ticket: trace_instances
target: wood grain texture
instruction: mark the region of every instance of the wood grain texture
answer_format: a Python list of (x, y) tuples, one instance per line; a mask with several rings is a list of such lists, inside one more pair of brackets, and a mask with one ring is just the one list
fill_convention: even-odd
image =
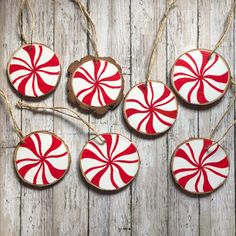
[[(199, 206), (200, 224), (200, 229), (201, 235), (235, 235), (235, 186), (234, 151), (233, 147), (234, 139), (234, 128), (232, 128), (221, 144), (227, 151), (230, 162), (230, 174), (224, 186), (217, 191), (217, 194), (212, 194), (204, 198), (200, 198)], [(203, 1), (199, 1), (199, 8), (204, 10), (199, 13), (199, 47), (208, 48), (213, 48), (222, 32), (224, 25), (220, 23), (225, 21), (225, 15), (226, 15), (230, 8), (232, 1), (212, 1), (207, 2)], [(214, 127), (232, 99), (233, 93), (230, 89), (225, 95), (220, 102), (212, 106), (210, 110), (199, 110), (199, 135), (207, 136), (212, 127)], [(234, 76), (234, 72), (235, 50), (232, 46), (232, 42), (234, 42), (234, 31), (232, 27), (225, 41), (218, 51), (222, 55), (228, 63), (230, 67), (233, 78)], [(221, 124), (221, 125), (214, 136), (217, 140), (231, 123), (234, 118), (233, 108)], [(210, 9), (208, 8), (215, 9), (211, 14), (207, 16), (206, 9)], [(217, 25), (219, 30), (214, 29), (213, 21)], [(222, 201), (225, 197), (227, 195), (227, 201)]]
[[(31, 236), (35, 236), (40, 234), (43, 235), (52, 235), (52, 229), (53, 199), (53, 188), (50, 188), (38, 191), (22, 184), (21, 199), (21, 235)], [(45, 1), (31, 1), (32, 9), (38, 9), (34, 10), (35, 22), (35, 29), (32, 40), (36, 42), (41, 42), (47, 44), (51, 48), (53, 48), (54, 38), (54, 18), (52, 17), (54, 14), (54, 2), (50, 0)], [(22, 129), (25, 134), (38, 130), (46, 130), (53, 131), (53, 117), (49, 115), (44, 115), (37, 113), (33, 113), (26, 110), (22, 110)], [(54, 95), (52, 95), (43, 100), (37, 102), (29, 100), (31, 102), (37, 104), (52, 106), (53, 104), (53, 99)], [(29, 31), (29, 24), (25, 14), (24, 13), (23, 22), (23, 27), (25, 32)], [(38, 24), (39, 21), (42, 24)]]
[[(110, 56), (115, 59), (122, 69), (124, 73), (125, 85), (126, 91), (130, 83), (130, 57), (128, 56), (130, 53), (130, 38), (129, 1), (124, 0), (120, 1), (113, 1), (105, 0), (103, 1), (89, 1), (88, 6), (97, 28), (98, 36), (98, 48), (101, 56)], [(131, 199), (130, 191), (132, 184), (116, 194), (105, 194), (95, 191), (92, 189), (89, 190), (89, 234), (92, 235), (131, 235), (131, 213), (130, 209)], [(124, 127), (122, 113), (122, 104), (113, 111), (109, 111), (104, 117), (97, 119), (91, 116), (90, 120), (100, 133), (113, 132), (117, 132), (129, 137), (129, 132)], [(100, 14), (98, 14), (98, 9), (101, 9)], [(93, 54), (91, 47), (89, 52)], [(104, 224), (104, 228), (100, 226)]]
[[(54, 131), (58, 133), (66, 142), (70, 149), (72, 160), (70, 170), (64, 180), (53, 188), (53, 235), (69, 235), (87, 235), (88, 203), (88, 190), (79, 173), (79, 164), (78, 159), (80, 152), (88, 138), (88, 128), (82, 122), (70, 119), (65, 116), (56, 116), (54, 119)], [(55, 12), (54, 47), (60, 58), (61, 63), (63, 67), (60, 85), (54, 95), (54, 105), (59, 106), (72, 107), (68, 104), (66, 87), (67, 79), (67, 68), (71, 62), (82, 57), (87, 54), (87, 36), (81, 24), (81, 20), (78, 7), (75, 6), (73, 2), (61, 0), (54, 2)], [(69, 30), (68, 26), (72, 26), (73, 30)], [(85, 114), (83, 119), (87, 120), (88, 118)]]
[[(167, 136), (165, 135), (155, 138), (147, 138), (144, 136), (139, 136), (133, 135), (133, 141), (137, 144), (141, 158), (141, 166), (139, 175), (133, 185), (132, 198), (132, 208), (133, 212), (132, 231), (133, 235), (155, 235), (157, 231), (162, 235), (167, 235), (167, 230), (166, 223), (168, 218), (167, 213), (167, 180), (166, 176), (168, 171), (167, 166)], [(145, 81), (145, 76), (147, 72), (147, 66), (149, 61), (150, 55), (159, 25), (159, 22), (163, 15), (166, 7), (166, 1), (156, 1), (150, 0), (148, 1), (131, 1), (131, 17), (132, 63), (132, 69), (131, 74), (132, 82), (132, 86), (137, 83)], [(166, 83), (166, 33), (164, 32), (158, 48), (158, 56), (150, 78), (152, 80), (159, 80)]]
[[(15, 116), (25, 134), (35, 130), (46, 130), (53, 131), (63, 139), (69, 147), (72, 158), (71, 168), (63, 180), (51, 188), (40, 190), (36, 190), (22, 184), (15, 173), (13, 162), (13, 151), (19, 140), (12, 127), (11, 121), (5, 107), (4, 103), (0, 100), (0, 210), (0, 235), (33, 236), (65, 236), (90, 235), (103, 236), (112, 235), (143, 236), (168, 235), (235, 236), (235, 128), (231, 129), (221, 144), (228, 154), (230, 161), (230, 174), (225, 184), (216, 192), (204, 197), (190, 196), (181, 191), (173, 181), (170, 171), (170, 160), (175, 147), (185, 139), (198, 136), (207, 136), (225, 110), (233, 94), (230, 89), (219, 102), (208, 109), (198, 109), (185, 104), (179, 99), (179, 109), (177, 121), (169, 132), (156, 138), (149, 138), (133, 133), (127, 126), (122, 115), (122, 104), (99, 119), (74, 107), (84, 118), (92, 123), (100, 133), (109, 132), (118, 132), (131, 139), (137, 147), (141, 158), (141, 166), (138, 176), (128, 187), (117, 193), (107, 194), (95, 190), (87, 185), (80, 174), (78, 160), (81, 149), (93, 135), (81, 122), (54, 114), (34, 113), (13, 108)], [(111, 56), (119, 63), (123, 71), (125, 82), (125, 93), (136, 83), (144, 81), (152, 45), (162, 16), (166, 6), (166, 0), (101, 0), (97, 1), (82, 0), (89, 10), (97, 28), (99, 56)], [(188, 50), (200, 47), (205, 48), (213, 48), (222, 31), (232, 0), (177, 0), (177, 6), (171, 12), (161, 41), (158, 48), (158, 55), (152, 72), (151, 79), (169, 83), (169, 76), (172, 65), (180, 54)], [(72, 61), (93, 53), (79, 9), (71, 0), (31, 0), (36, 22), (33, 41), (44, 43), (56, 51), (62, 65), (62, 74), (60, 82), (55, 92), (46, 98), (36, 102), (26, 100), (35, 104), (48, 105), (61, 105), (71, 108), (71, 104), (67, 99), (66, 86), (67, 78), (67, 68)], [(5, 72), (8, 59), (21, 44), (17, 30), (17, 13), (19, 4), (17, 0), (0, 0), (0, 53), (1, 87), (7, 93), (13, 106), (21, 98), (14, 91), (9, 83)], [(235, 70), (235, 23), (218, 52), (228, 61), (233, 77)], [(234, 119), (234, 109), (227, 116), (216, 134), (216, 140)], [(23, 16), (23, 27), (28, 32), (27, 18)]]
[[(175, 124), (168, 134), (168, 176), (167, 174), (168, 181), (168, 191), (167, 195), (168, 203), (168, 235), (199, 235), (199, 201), (198, 197), (190, 196), (180, 190), (173, 181), (170, 170), (170, 158), (177, 145), (189, 138), (198, 136), (198, 109), (192, 107), (183, 102), (182, 100), (178, 99), (179, 103), (179, 113)], [(197, 48), (198, 32), (198, 8), (197, 1), (188, 1), (180, 0), (170, 16), (167, 27), (168, 31), (167, 40), (168, 38), (167, 47), (167, 71), (169, 72), (177, 57), (183, 53), (191, 49)]]
[[(14, 147), (19, 140), (12, 127), (10, 117), (7, 112), (5, 104), (1, 98), (0, 103), (0, 128), (1, 126), (0, 138), (1, 142), (0, 147), (0, 203), (0, 235), (19, 235), (21, 226), (20, 214), (21, 202), (20, 200), (21, 196), (21, 186), (14, 169), (13, 160), (13, 155)], [(11, 105), (14, 106), (14, 105), (18, 99), (14, 94), (6, 75), (6, 66), (12, 53), (18, 46), (18, 39), (16, 23), (17, 18), (16, 14), (12, 14), (12, 12), (17, 12), (18, 6), (15, 1), (1, 1), (0, 14), (0, 30), (5, 33), (0, 34), (0, 45), (1, 43), (0, 55), (1, 87), (9, 97)], [(15, 118), (21, 125), (21, 111), (14, 109)], [(12, 32), (8, 30), (12, 28)]]

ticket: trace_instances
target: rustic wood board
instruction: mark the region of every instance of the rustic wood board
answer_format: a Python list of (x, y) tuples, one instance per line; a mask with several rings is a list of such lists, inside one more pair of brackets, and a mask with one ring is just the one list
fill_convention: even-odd
[[(216, 192), (204, 197), (189, 196), (178, 189), (172, 179), (170, 171), (170, 160), (172, 152), (181, 141), (194, 136), (207, 136), (225, 110), (232, 96), (230, 89), (221, 101), (209, 109), (194, 109), (180, 101), (178, 118), (173, 128), (166, 134), (153, 139), (134, 134), (126, 125), (122, 116), (122, 104), (113, 111), (98, 119), (87, 113), (80, 114), (94, 125), (99, 132), (118, 132), (132, 139), (138, 148), (141, 158), (141, 169), (133, 183), (122, 191), (114, 194), (104, 194), (88, 187), (80, 175), (78, 165), (78, 157), (83, 146), (92, 135), (81, 122), (52, 114), (33, 113), (14, 108), (14, 113), (25, 134), (35, 130), (46, 130), (53, 131), (63, 138), (69, 147), (72, 155), (72, 164), (69, 172), (61, 182), (51, 188), (37, 191), (26, 186), (20, 182), (15, 173), (12, 159), (14, 148), (19, 140), (14, 132), (3, 102), (0, 100), (0, 169), (0, 235), (44, 236), (65, 235), (71, 236), (82, 235), (111, 236), (122, 235), (181, 235), (203, 235), (235, 236), (235, 130), (232, 128), (221, 144), (228, 153), (231, 165), (229, 178), (222, 188)], [(125, 84), (125, 93), (136, 83), (144, 80), (152, 44), (161, 18), (166, 6), (166, 0), (101, 0), (97, 1), (83, 0), (91, 13), (98, 31), (98, 46), (101, 56), (113, 56), (121, 66), (124, 74)], [(221, 34), (226, 16), (232, 2), (231, 0), (177, 0), (177, 6), (171, 13), (161, 42), (158, 49), (158, 53), (151, 79), (158, 79), (169, 84), (169, 75), (171, 67), (178, 56), (187, 50), (200, 47), (205, 48), (212, 48)], [(60, 105), (71, 107), (66, 94), (67, 68), (70, 63), (92, 52), (79, 10), (71, 0), (31, 0), (36, 22), (36, 26), (33, 41), (44, 43), (54, 49), (59, 56), (62, 66), (62, 74), (60, 84), (53, 94), (37, 103), (44, 105)], [(9, 97), (12, 107), (21, 98), (14, 92), (9, 83), (5, 72), (8, 59), (21, 44), (17, 31), (17, 22), (18, 0), (0, 0), (0, 50), (1, 86)], [(236, 25), (234, 24), (231, 31), (218, 51), (228, 61), (233, 77), (235, 69), (235, 39)], [(233, 108), (219, 129), (218, 134), (224, 131), (234, 118)], [(27, 28), (25, 16), (23, 27)]]

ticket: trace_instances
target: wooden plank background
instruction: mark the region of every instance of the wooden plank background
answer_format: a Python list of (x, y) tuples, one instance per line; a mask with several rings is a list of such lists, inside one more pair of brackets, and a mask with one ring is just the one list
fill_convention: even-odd
[[(89, 130), (80, 123), (70, 119), (52, 115), (34, 114), (14, 108), (14, 115), (25, 133), (44, 129), (53, 131), (63, 138), (69, 146), (72, 156), (72, 165), (68, 174), (59, 184), (44, 190), (35, 190), (24, 186), (17, 177), (13, 165), (13, 151), (19, 140), (13, 130), (10, 118), (2, 101), (0, 103), (0, 236), (18, 235), (25, 236), (93, 235), (97, 236), (116, 235), (171, 235), (231, 236), (235, 235), (235, 148), (234, 129), (232, 129), (222, 143), (229, 156), (231, 166), (229, 178), (222, 188), (210, 195), (201, 197), (190, 196), (180, 191), (173, 182), (170, 171), (170, 161), (171, 155), (177, 144), (191, 136), (207, 136), (225, 110), (233, 93), (228, 91), (222, 100), (208, 109), (194, 109), (180, 101), (178, 118), (173, 128), (167, 133), (157, 138), (148, 139), (132, 134), (124, 122), (122, 115), (122, 105), (102, 118), (97, 119), (90, 115), (82, 114), (88, 120), (101, 132), (120, 132), (133, 140), (139, 150), (142, 162), (139, 174), (132, 184), (119, 193), (107, 194), (95, 191), (86, 185), (80, 175), (78, 165), (79, 153), (90, 136)], [(125, 80), (125, 93), (133, 84), (144, 80), (153, 41), (166, 5), (166, 0), (84, 0), (90, 11), (97, 28), (100, 54), (114, 57), (122, 67)], [(175, 60), (181, 53), (194, 48), (213, 48), (222, 31), (232, 0), (178, 0), (176, 8), (171, 12), (159, 49), (158, 57), (153, 70), (152, 79), (156, 79), (169, 83), (169, 75), (170, 69)], [(36, 22), (34, 41), (43, 43), (53, 48), (60, 57), (63, 71), (60, 83), (54, 94), (38, 103), (46, 105), (62, 105), (70, 107), (67, 100), (66, 89), (66, 69), (71, 62), (88, 54), (91, 50), (78, 7), (71, 0), (31, 0)], [(0, 0), (0, 85), (9, 97), (13, 107), (20, 98), (10, 86), (6, 76), (6, 65), (11, 55), (21, 44), (17, 30), (17, 15), (19, 4), (17, 0)], [(235, 70), (235, 23), (223, 44), (218, 51), (229, 63), (233, 77)], [(218, 131), (219, 136), (233, 120), (235, 111), (232, 109)]]

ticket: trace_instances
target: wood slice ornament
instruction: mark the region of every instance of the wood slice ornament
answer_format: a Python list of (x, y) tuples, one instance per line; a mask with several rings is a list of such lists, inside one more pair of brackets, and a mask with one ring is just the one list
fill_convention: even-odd
[(160, 24), (151, 54), (148, 67), (146, 78), (146, 82), (142, 82), (137, 84), (131, 88), (125, 97), (124, 101), (123, 112), (124, 118), (128, 125), (135, 130), (135, 131), (145, 135), (154, 136), (166, 132), (174, 123), (177, 117), (177, 113), (178, 109), (177, 100), (175, 96), (169, 87), (165, 84), (159, 81), (150, 80), (151, 71), (154, 64), (154, 60), (156, 56), (157, 46), (161, 38), (168, 15), (170, 11), (173, 7), (176, 1), (172, 0), (168, 5), (163, 17), (162, 18)]
[(94, 111), (97, 114), (101, 115), (105, 113), (110, 109), (116, 107), (120, 103), (123, 98), (124, 83), (120, 66), (111, 58), (106, 57), (102, 57), (96, 58), (91, 56), (87, 56), (78, 61), (73, 62), (68, 69), (70, 77), (68, 81), (68, 90), (69, 98), (72, 102), (76, 102), (82, 109)]
[[(17, 92), (24, 97), (37, 98), (45, 96), (49, 94), (54, 91), (56, 87), (59, 82), (61, 73), (61, 68), (59, 60), (57, 56), (54, 51), (45, 45), (40, 43), (33, 43), (32, 41), (35, 24), (33, 11), (30, 4), (29, 0), (19, 0), (19, 20), (20, 38), (24, 44), (13, 54), (8, 63), (7, 72), (10, 83)], [(31, 16), (31, 20), (32, 21), (27, 20), (28, 25), (31, 22), (31, 26), (29, 26), (29, 30), (31, 33), (30, 40), (27, 40), (22, 28), (28, 28), (23, 26), (23, 22), (22, 22), (24, 10), (28, 10)]]
[(229, 67), (223, 57), (216, 53), (209, 50), (201, 49), (196, 49), (185, 53), (178, 58), (175, 63), (172, 70), (171, 81), (173, 87), (177, 94), (185, 101), (190, 104), (199, 105), (207, 105), (212, 103), (220, 99), (225, 93), (229, 85), (231, 76)]
[(176, 119), (177, 115), (177, 104), (176, 99), (172, 91), (164, 83), (156, 81), (148, 81), (147, 85), (144, 83), (140, 83), (134, 86), (128, 93), (125, 98), (124, 103), (124, 108), (123, 110), (125, 119), (130, 126), (138, 132), (148, 135), (157, 135), (166, 131), (172, 126)]
[(67, 84), (68, 92), (68, 96), (70, 101), (77, 104), (80, 108), (91, 111), (98, 115), (103, 115), (109, 110), (114, 108), (121, 102), (123, 98), (124, 82), (121, 68), (113, 58), (109, 57), (100, 57), (99, 54), (97, 44), (97, 36), (95, 25), (91, 18), (89, 13), (86, 8), (80, 0), (73, 1), (76, 3), (81, 11), (86, 24), (87, 31), (90, 37), (91, 43), (95, 53), (95, 57), (90, 55), (83, 57), (80, 61), (76, 61), (70, 64), (68, 68), (69, 79)]
[(174, 179), (177, 184), (184, 190), (191, 193), (196, 194), (205, 194), (210, 193), (214, 191), (220, 187), (226, 180), (229, 174), (229, 162), (228, 157), (226, 153), (219, 143), (226, 135), (232, 127), (236, 124), (236, 120), (233, 121), (229, 127), (225, 130), (221, 136), (217, 141), (213, 141), (212, 139), (215, 133), (219, 127), (221, 123), (225, 117), (235, 104), (236, 95), (235, 93), (231, 102), (228, 107), (224, 113), (220, 118), (218, 122), (211, 132), (208, 138), (193, 138), (189, 139), (178, 145), (174, 152), (172, 156), (171, 163), (171, 171)]
[(0, 88), (0, 95), (3, 99), (7, 107), (10, 116), (12, 120), (14, 129), (16, 133), (20, 139), (19, 143), (15, 149), (13, 158), (16, 171), (20, 179), (24, 182), (32, 186), (41, 188), (42, 187), (46, 187), (54, 184), (61, 180), (69, 170), (70, 166), (71, 159), (68, 147), (63, 140), (54, 133), (47, 131), (35, 131), (25, 136), (22, 132), (17, 123), (14, 117), (12, 108), (7, 97), (4, 92)]
[(67, 146), (64, 141), (52, 132), (44, 131), (35, 131), (25, 136), (21, 142), (17, 146), (14, 153), (14, 162), (17, 173), (20, 178), (26, 183), (33, 186), (40, 187), (45, 187), (53, 184), (61, 180), (65, 175), (69, 169), (71, 160), (69, 150)]
[(228, 65), (223, 57), (216, 52), (223, 42), (232, 24), (234, 17), (234, 11), (236, 6), (236, 2), (235, 0), (228, 14), (226, 22), (225, 27), (220, 37), (213, 50), (199, 49), (195, 49), (187, 52), (183, 54), (177, 59), (172, 68), (171, 78), (171, 82), (174, 89), (179, 96), (186, 102), (193, 105), (208, 105), (217, 101), (225, 94), (229, 85), (231, 79), (230, 70)]
[[(184, 190), (191, 193), (196, 194), (206, 194), (211, 192), (217, 189), (224, 183), (228, 176), (229, 172), (229, 161), (227, 155), (221, 146), (218, 144), (213, 145), (213, 141), (209, 139), (203, 138), (194, 138), (196, 139), (191, 139), (184, 142), (177, 147), (173, 154), (171, 162), (171, 169), (173, 177), (177, 184)], [(208, 149), (211, 144), (212, 146)]]
[(118, 190), (126, 186), (134, 179), (137, 174), (139, 169), (140, 163), (139, 155), (137, 150), (133, 143), (128, 139), (120, 134), (114, 133), (101, 134), (104, 139), (106, 143), (102, 144), (96, 137), (88, 142), (83, 149), (80, 156), (80, 167), (82, 174), (87, 182), (91, 185), (100, 190), (109, 191)]
[(42, 44), (36, 43), (30, 44), (25, 44), (18, 49), (11, 58), (8, 64), (8, 75), (10, 82), (17, 92), (24, 96), (34, 98), (41, 97), (47, 95), (53, 91), (56, 87), (59, 81), (61, 72), (61, 68), (58, 57), (56, 55), (51, 49), (46, 46)]

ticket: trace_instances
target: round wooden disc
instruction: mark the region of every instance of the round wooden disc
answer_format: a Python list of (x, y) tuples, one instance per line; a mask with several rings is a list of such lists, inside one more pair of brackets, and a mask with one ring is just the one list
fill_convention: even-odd
[(111, 191), (112, 190), (118, 190), (126, 186), (134, 179), (138, 172), (140, 164), (140, 160), (138, 152), (135, 146), (130, 140), (123, 136), (119, 134), (113, 133), (107, 134), (101, 134), (106, 143), (102, 144), (100, 139), (96, 137), (88, 142), (83, 149), (80, 156), (80, 167), (82, 174), (87, 182), (91, 185), (98, 189)]
[(215, 190), (223, 184), (227, 178), (229, 173), (229, 163), (228, 158), (225, 152), (222, 147), (218, 144), (211, 146), (209, 146), (213, 144), (213, 141), (205, 138), (195, 138), (186, 141), (179, 145), (174, 152), (172, 157), (171, 164), (171, 169), (174, 179), (179, 186), (186, 191), (191, 193), (198, 194), (206, 194), (211, 192)]
[(35, 131), (24, 137), (24, 140), (19, 143), (15, 150), (14, 155), (14, 162), (17, 173), (22, 180), (28, 184), (38, 187), (42, 187), (47, 186), (54, 184), (63, 178), (69, 169), (71, 160), (69, 150), (67, 146), (62, 139), (53, 133), (46, 131)]
[(68, 91), (70, 100), (77, 103), (82, 109), (91, 110), (98, 114), (104, 114), (110, 109), (118, 105), (121, 101), (123, 97), (124, 82), (122, 76), (121, 68), (112, 58), (108, 58), (104, 57), (95, 58), (91, 56), (87, 56), (78, 61), (71, 64), (68, 70), (71, 75), (68, 81)]
[(39, 97), (44, 96), (52, 92), (56, 87), (59, 81), (61, 72), (61, 67), (58, 58), (55, 53), (51, 49), (46, 46), (42, 44), (36, 43), (31, 44), (26, 44), (20, 47), (14, 54), (11, 58), (8, 64), (8, 75), (10, 82), (13, 86), (21, 95), (29, 97)]
[(161, 133), (166, 132), (174, 123), (176, 119), (178, 107), (176, 98), (174, 94), (168, 86), (161, 82), (157, 81), (148, 81), (148, 83), (140, 83), (131, 88), (127, 94), (124, 100), (123, 114), (127, 123), (136, 131), (143, 134), (148, 135), (157, 135)]
[(220, 99), (224, 95), (227, 90), (228, 86), (230, 82), (230, 71), (229, 67), (223, 57), (214, 52), (210, 58), (211, 52), (212, 51), (203, 49), (195, 49), (185, 53), (178, 58), (175, 63), (172, 69), (171, 82), (174, 89), (179, 96), (189, 104), (202, 105), (207, 105), (212, 103)]

